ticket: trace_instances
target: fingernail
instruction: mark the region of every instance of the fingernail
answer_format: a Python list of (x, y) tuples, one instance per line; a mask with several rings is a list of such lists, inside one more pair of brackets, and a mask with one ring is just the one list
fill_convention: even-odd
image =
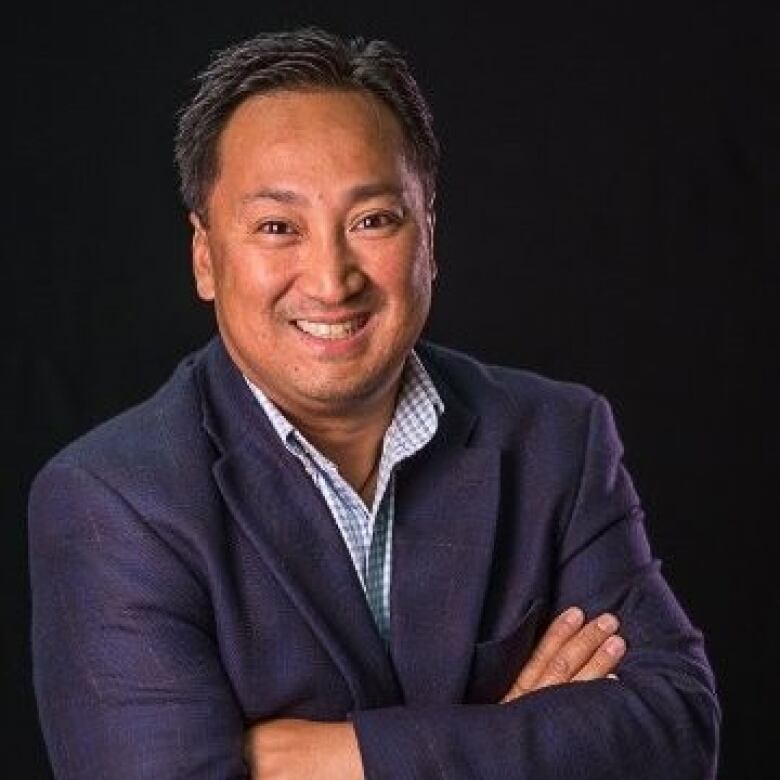
[(625, 642), (620, 636), (611, 636), (605, 643), (605, 651), (612, 656), (616, 657), (622, 655), (625, 649)]
[(564, 621), (571, 626), (578, 626), (584, 621), (584, 615), (582, 610), (577, 607), (570, 607), (564, 614)]
[(600, 629), (605, 632), (611, 632), (616, 630), (619, 624), (618, 620), (613, 614), (606, 613), (597, 618), (597, 624)]

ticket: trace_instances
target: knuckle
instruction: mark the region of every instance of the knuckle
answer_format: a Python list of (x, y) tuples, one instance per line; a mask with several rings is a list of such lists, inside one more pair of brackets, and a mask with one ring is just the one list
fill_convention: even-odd
[(556, 678), (567, 679), (571, 673), (571, 664), (567, 658), (563, 655), (558, 655), (553, 658), (549, 666), (550, 671)]
[(588, 668), (591, 675), (598, 677), (602, 676), (614, 667), (615, 663), (615, 659), (601, 649), (599, 652), (595, 654), (588, 664)]
[(547, 630), (546, 635), (552, 639), (558, 641), (563, 640), (569, 636), (572, 632), (571, 627), (566, 623), (562, 621), (554, 621)]

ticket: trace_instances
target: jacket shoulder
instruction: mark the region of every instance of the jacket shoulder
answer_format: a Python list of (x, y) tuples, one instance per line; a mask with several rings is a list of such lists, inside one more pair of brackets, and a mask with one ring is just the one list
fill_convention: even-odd
[(447, 388), (468, 408), (482, 419), (493, 423), (510, 425), (525, 421), (546, 419), (564, 424), (586, 419), (598, 395), (594, 390), (580, 383), (557, 380), (528, 370), (482, 362), (460, 351), (426, 342), (420, 346), (420, 354), (424, 362)]
[(203, 444), (204, 435), (200, 424), (201, 414), (199, 397), (194, 375), (195, 369), (202, 356), (202, 350), (184, 358), (167, 381), (149, 398), (103, 422), (73, 441), (58, 452), (45, 464), (36, 477), (36, 483), (46, 473), (58, 467), (63, 467), (86, 471), (112, 487), (121, 491), (125, 485), (136, 485), (140, 491), (148, 484), (159, 485), (166, 472), (174, 474), (186, 467), (186, 462)]

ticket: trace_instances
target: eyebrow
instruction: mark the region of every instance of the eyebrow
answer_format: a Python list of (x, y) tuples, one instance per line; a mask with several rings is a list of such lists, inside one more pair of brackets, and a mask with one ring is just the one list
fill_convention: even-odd
[(262, 199), (269, 199), (278, 202), (288, 204), (300, 204), (304, 205), (308, 204), (308, 199), (303, 195), (291, 190), (272, 188), (263, 188), (263, 189), (250, 193), (241, 197), (241, 204), (247, 204)]
[(404, 193), (403, 188), (388, 182), (376, 182), (362, 185), (358, 185), (348, 190), (347, 197), (350, 202), (357, 202), (381, 196), (392, 196), (402, 201)]
[[(354, 203), (382, 196), (391, 196), (403, 201), (404, 188), (388, 182), (373, 182), (366, 184), (358, 185), (349, 189), (346, 194), (346, 198), (350, 203)], [(257, 200), (267, 199), (286, 204), (306, 206), (310, 205), (309, 199), (303, 194), (293, 190), (277, 188), (263, 188), (246, 195), (241, 198), (242, 205), (246, 205)]]

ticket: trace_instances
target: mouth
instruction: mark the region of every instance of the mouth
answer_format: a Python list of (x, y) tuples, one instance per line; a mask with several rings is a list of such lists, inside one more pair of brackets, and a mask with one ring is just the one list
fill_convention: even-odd
[(317, 320), (295, 319), (292, 324), (301, 331), (315, 338), (327, 341), (344, 340), (350, 338), (362, 330), (369, 320), (369, 314), (362, 314), (336, 322), (326, 322)]

